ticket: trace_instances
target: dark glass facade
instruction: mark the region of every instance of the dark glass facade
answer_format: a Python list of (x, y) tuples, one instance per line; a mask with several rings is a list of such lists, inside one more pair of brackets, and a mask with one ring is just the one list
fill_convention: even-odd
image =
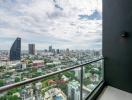
[(10, 50), (10, 60), (12, 61), (16, 60), (20, 60), (21, 58), (21, 38), (17, 38), (13, 44)]
[(35, 55), (35, 44), (29, 44), (29, 54), (34, 55)]
[(49, 46), (49, 52), (52, 52), (52, 46)]

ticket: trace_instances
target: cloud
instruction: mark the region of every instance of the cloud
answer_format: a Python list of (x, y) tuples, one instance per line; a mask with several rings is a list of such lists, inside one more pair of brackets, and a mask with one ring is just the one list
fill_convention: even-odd
[[(59, 48), (83, 49), (96, 48), (101, 48), (102, 30), (102, 20), (90, 20), (86, 19), (84, 20), (80, 20), (78, 16), (81, 15), (85, 15), (89, 16), (93, 14), (96, 9), (101, 15), (102, 13), (102, 1), (100, 0), (81, 0), (83, 1), (77, 0), (1, 0), (0, 3), (0, 39), (2, 39), (2, 41), (10, 41), (6, 43), (11, 42), (9, 38), (12, 38), (21, 37), (23, 45), (22, 49), (27, 49), (27, 44), (30, 43), (36, 43), (36, 47), (39, 49), (43, 49), (48, 47), (48, 45), (54, 45), (54, 47)], [(4, 44), (0, 44), (3, 50), (4, 49), (9, 49), (9, 45), (5, 46), (2, 45)], [(2, 37), (7, 37), (5, 38)]]

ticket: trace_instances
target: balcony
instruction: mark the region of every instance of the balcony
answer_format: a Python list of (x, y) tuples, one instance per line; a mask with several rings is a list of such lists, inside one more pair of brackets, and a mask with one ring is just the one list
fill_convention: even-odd
[(84, 100), (92, 96), (92, 95), (98, 88), (98, 87), (102, 86), (104, 82), (103, 79), (103, 58), (100, 58), (83, 64), (72, 67), (67, 68), (60, 71), (58, 71), (41, 76), (33, 78), (23, 81), (13, 84), (8, 85), (1, 87), (0, 86), (1, 99), (4, 100), (15, 98), (15, 100)]
[[(59, 100), (63, 99), (64, 100), (115, 100), (132, 100), (132, 45), (132, 0), (103, 0), (103, 54), (104, 58), (97, 59), (84, 64), (79, 65), (70, 67), (65, 69), (34, 78), (23, 81), (13, 84), (8, 85), (6, 86), (0, 87), (0, 95), (2, 98), (0, 100), (15, 100), (14, 97), (17, 100), (23, 99), (21, 100), (53, 100), (51, 99)], [(7, 94), (9, 98), (2, 97)], [(92, 65), (92, 71), (91, 69), (90, 65), (91, 67)], [(10, 98), (14, 98), (13, 99), (8, 99)], [(72, 78), (70, 77), (73, 76)]]

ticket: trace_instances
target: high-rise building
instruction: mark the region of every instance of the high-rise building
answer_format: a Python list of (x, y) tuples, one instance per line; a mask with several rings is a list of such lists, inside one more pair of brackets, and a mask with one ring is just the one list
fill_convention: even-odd
[(35, 55), (35, 44), (29, 44), (29, 54), (34, 55)]
[(68, 87), (68, 100), (80, 100), (80, 83), (78, 81), (72, 80), (74, 81), (69, 82)]
[(42, 97), (41, 92), (42, 84), (43, 83), (39, 82), (35, 84), (35, 100), (43, 100)]
[(70, 53), (70, 51), (68, 47), (66, 50), (66, 55), (68, 56)]
[(55, 49), (52, 49), (52, 53), (56, 54), (54, 53), (56, 52)]
[(58, 55), (60, 52), (60, 50), (58, 49), (56, 51)]
[(11, 61), (18, 60), (22, 59), (21, 58), (21, 38), (17, 38), (13, 44), (10, 50), (10, 56), (9, 57)]
[(52, 52), (52, 46), (49, 46), (49, 52)]

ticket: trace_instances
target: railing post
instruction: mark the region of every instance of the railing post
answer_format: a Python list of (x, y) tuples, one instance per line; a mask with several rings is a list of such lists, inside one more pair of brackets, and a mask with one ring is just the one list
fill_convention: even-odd
[(83, 66), (81, 66), (81, 74), (80, 87), (80, 100), (84, 100), (82, 99), (83, 97)]

